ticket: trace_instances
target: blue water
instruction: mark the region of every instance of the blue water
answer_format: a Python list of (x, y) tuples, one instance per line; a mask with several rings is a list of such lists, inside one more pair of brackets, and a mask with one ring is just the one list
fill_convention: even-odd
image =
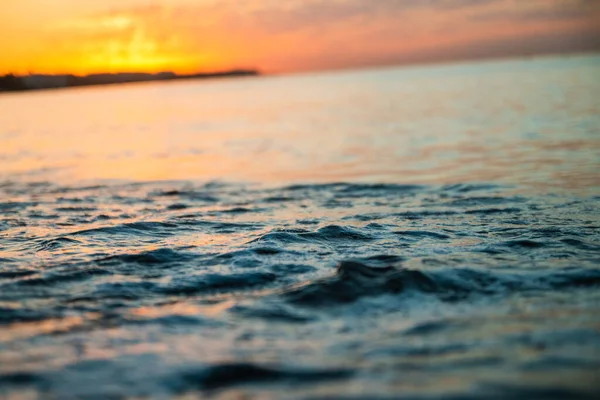
[(181, 84), (154, 84), (0, 96), (0, 120), (10, 121), (2, 131), (0, 202), (0, 395), (9, 398), (187, 398), (444, 398), (596, 398), (600, 393), (600, 195), (598, 188), (600, 124), (598, 57), (576, 57)]

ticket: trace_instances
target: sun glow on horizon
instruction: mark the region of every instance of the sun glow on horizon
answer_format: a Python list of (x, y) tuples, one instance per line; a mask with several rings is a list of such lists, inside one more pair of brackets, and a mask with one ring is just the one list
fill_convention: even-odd
[(135, 15), (119, 14), (73, 21), (68, 27), (75, 28), (82, 34), (89, 38), (79, 45), (80, 61), (79, 65), (84, 72), (159, 72), (168, 70), (179, 73), (185, 73), (222, 68), (225, 64), (222, 59), (213, 54), (201, 53), (197, 54), (187, 51), (183, 48), (181, 39), (175, 35), (158, 35), (152, 32), (145, 22)]
[(96, 73), (141, 72), (154, 73), (168, 71), (179, 73), (208, 72), (231, 67), (236, 61), (230, 62), (227, 52), (220, 49), (217, 42), (205, 51), (195, 51), (188, 46), (187, 39), (176, 33), (169, 34), (169, 26), (164, 26), (164, 20), (154, 26), (147, 16), (164, 10), (156, 7), (148, 10), (136, 10), (94, 15), (77, 16), (65, 19), (45, 21), (37, 26), (41, 38), (23, 38), (31, 40), (27, 47), (29, 51), (25, 52), (23, 44), (0, 38), (0, 44), (7, 54), (0, 62), (0, 74), (14, 73), (21, 76), (34, 73), (86, 75)]
[(232, 0), (55, 0), (3, 0), (0, 4), (0, 75), (11, 73), (22, 75), (34, 73), (83, 75), (110, 72), (161, 72), (190, 73), (242, 68), (255, 68), (268, 72), (287, 72), (463, 58), (556, 51), (591, 48), (598, 49), (600, 40), (600, 3), (571, 0), (532, 0), (526, 3), (504, 0), (473, 2), (469, 0), (446, 0), (437, 2), (350, 0), (290, 0), (284, 4), (276, 0), (255, 0), (251, 2)]

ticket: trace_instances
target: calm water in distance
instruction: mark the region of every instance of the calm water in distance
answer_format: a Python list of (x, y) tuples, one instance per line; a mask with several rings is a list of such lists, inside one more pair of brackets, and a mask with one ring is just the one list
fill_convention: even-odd
[(576, 56), (227, 80), (122, 85), (0, 95), (0, 398), (159, 398), (207, 396), (214, 398), (450, 398), (596, 398), (600, 393), (600, 109), (600, 56)]
[(116, 179), (131, 180), (218, 180), (265, 183), (324, 182), (349, 180), (430, 183), (497, 182), (581, 190), (597, 183), (600, 101), (600, 57), (575, 57), (331, 73), (327, 74), (159, 84), (138, 84), (7, 95), (0, 97), (2, 179), (49, 179), (66, 183), (84, 180)]

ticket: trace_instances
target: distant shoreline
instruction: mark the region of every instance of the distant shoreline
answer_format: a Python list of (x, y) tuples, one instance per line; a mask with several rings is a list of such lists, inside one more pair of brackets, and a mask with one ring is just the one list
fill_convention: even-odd
[(21, 76), (12, 75), (12, 74), (0, 76), (0, 93), (7, 92), (19, 92), (52, 89), (64, 89), (89, 86), (110, 85), (126, 83), (181, 80), (190, 79), (207, 79), (237, 77), (256, 76), (260, 75), (259, 71), (251, 69), (239, 69), (235, 70), (221, 71), (209, 73), (203, 73), (180, 75), (172, 72), (148, 73), (114, 73), (92, 74), (84, 76), (68, 75), (54, 75), (36, 74)]

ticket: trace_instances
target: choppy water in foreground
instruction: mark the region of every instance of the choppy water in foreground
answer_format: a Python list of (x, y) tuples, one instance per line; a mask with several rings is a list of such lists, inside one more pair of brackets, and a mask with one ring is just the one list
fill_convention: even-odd
[[(165, 118), (212, 132), (194, 139), (183, 128), (147, 133), (138, 153), (123, 156), (132, 142), (95, 125), (89, 114), (69, 121), (81, 132), (79, 139), (51, 144), (52, 132), (63, 139), (65, 126), (46, 115), (44, 131), (15, 112), (18, 129), (3, 132), (5, 173), (0, 186), (0, 396), (19, 398), (156, 398), (208, 396), (215, 398), (595, 398), (600, 392), (600, 198), (598, 188), (598, 87), (590, 77), (599, 69), (596, 57), (444, 67), (423, 72), (406, 70), (282, 78), (194, 85), (153, 85), (2, 97), (3, 110), (14, 110), (21, 104), (95, 104), (102, 98), (140, 97), (156, 90), (181, 105), (192, 98), (209, 103), (207, 94), (244, 90), (243, 98), (258, 98), (257, 102), (220, 103), (221, 113), (213, 116), (170, 110)], [(319, 106), (300, 100), (319, 95), (323, 83), (344, 93), (361, 88), (369, 102), (354, 105), (355, 114), (329, 115), (332, 109), (351, 110), (350, 102), (323, 99)], [(429, 90), (412, 99), (404, 118), (394, 116), (403, 109), (392, 91), (383, 91), (377, 102), (368, 96), (381, 90), (379, 74), (399, 90), (417, 82), (430, 82)], [(450, 86), (464, 91), (450, 90), (460, 107), (421, 113)], [(135, 102), (121, 129), (132, 135), (149, 116), (136, 113)], [(144, 150), (152, 140), (167, 141), (167, 156)], [(320, 123), (331, 136), (303, 133)], [(496, 93), (466, 90), (483, 84), (497, 87)], [(288, 89), (279, 106), (264, 100)], [(298, 106), (284, 125), (285, 110), (292, 102)], [(244, 126), (255, 135), (236, 143)], [(507, 68), (515, 85), (505, 89), (496, 83), (508, 81)], [(535, 91), (522, 95), (514, 88), (528, 86)], [(511, 112), (499, 105), (521, 101)], [(239, 115), (257, 119), (234, 122)], [(46, 146), (31, 144), (36, 135)], [(192, 146), (198, 153), (181, 153)]]

